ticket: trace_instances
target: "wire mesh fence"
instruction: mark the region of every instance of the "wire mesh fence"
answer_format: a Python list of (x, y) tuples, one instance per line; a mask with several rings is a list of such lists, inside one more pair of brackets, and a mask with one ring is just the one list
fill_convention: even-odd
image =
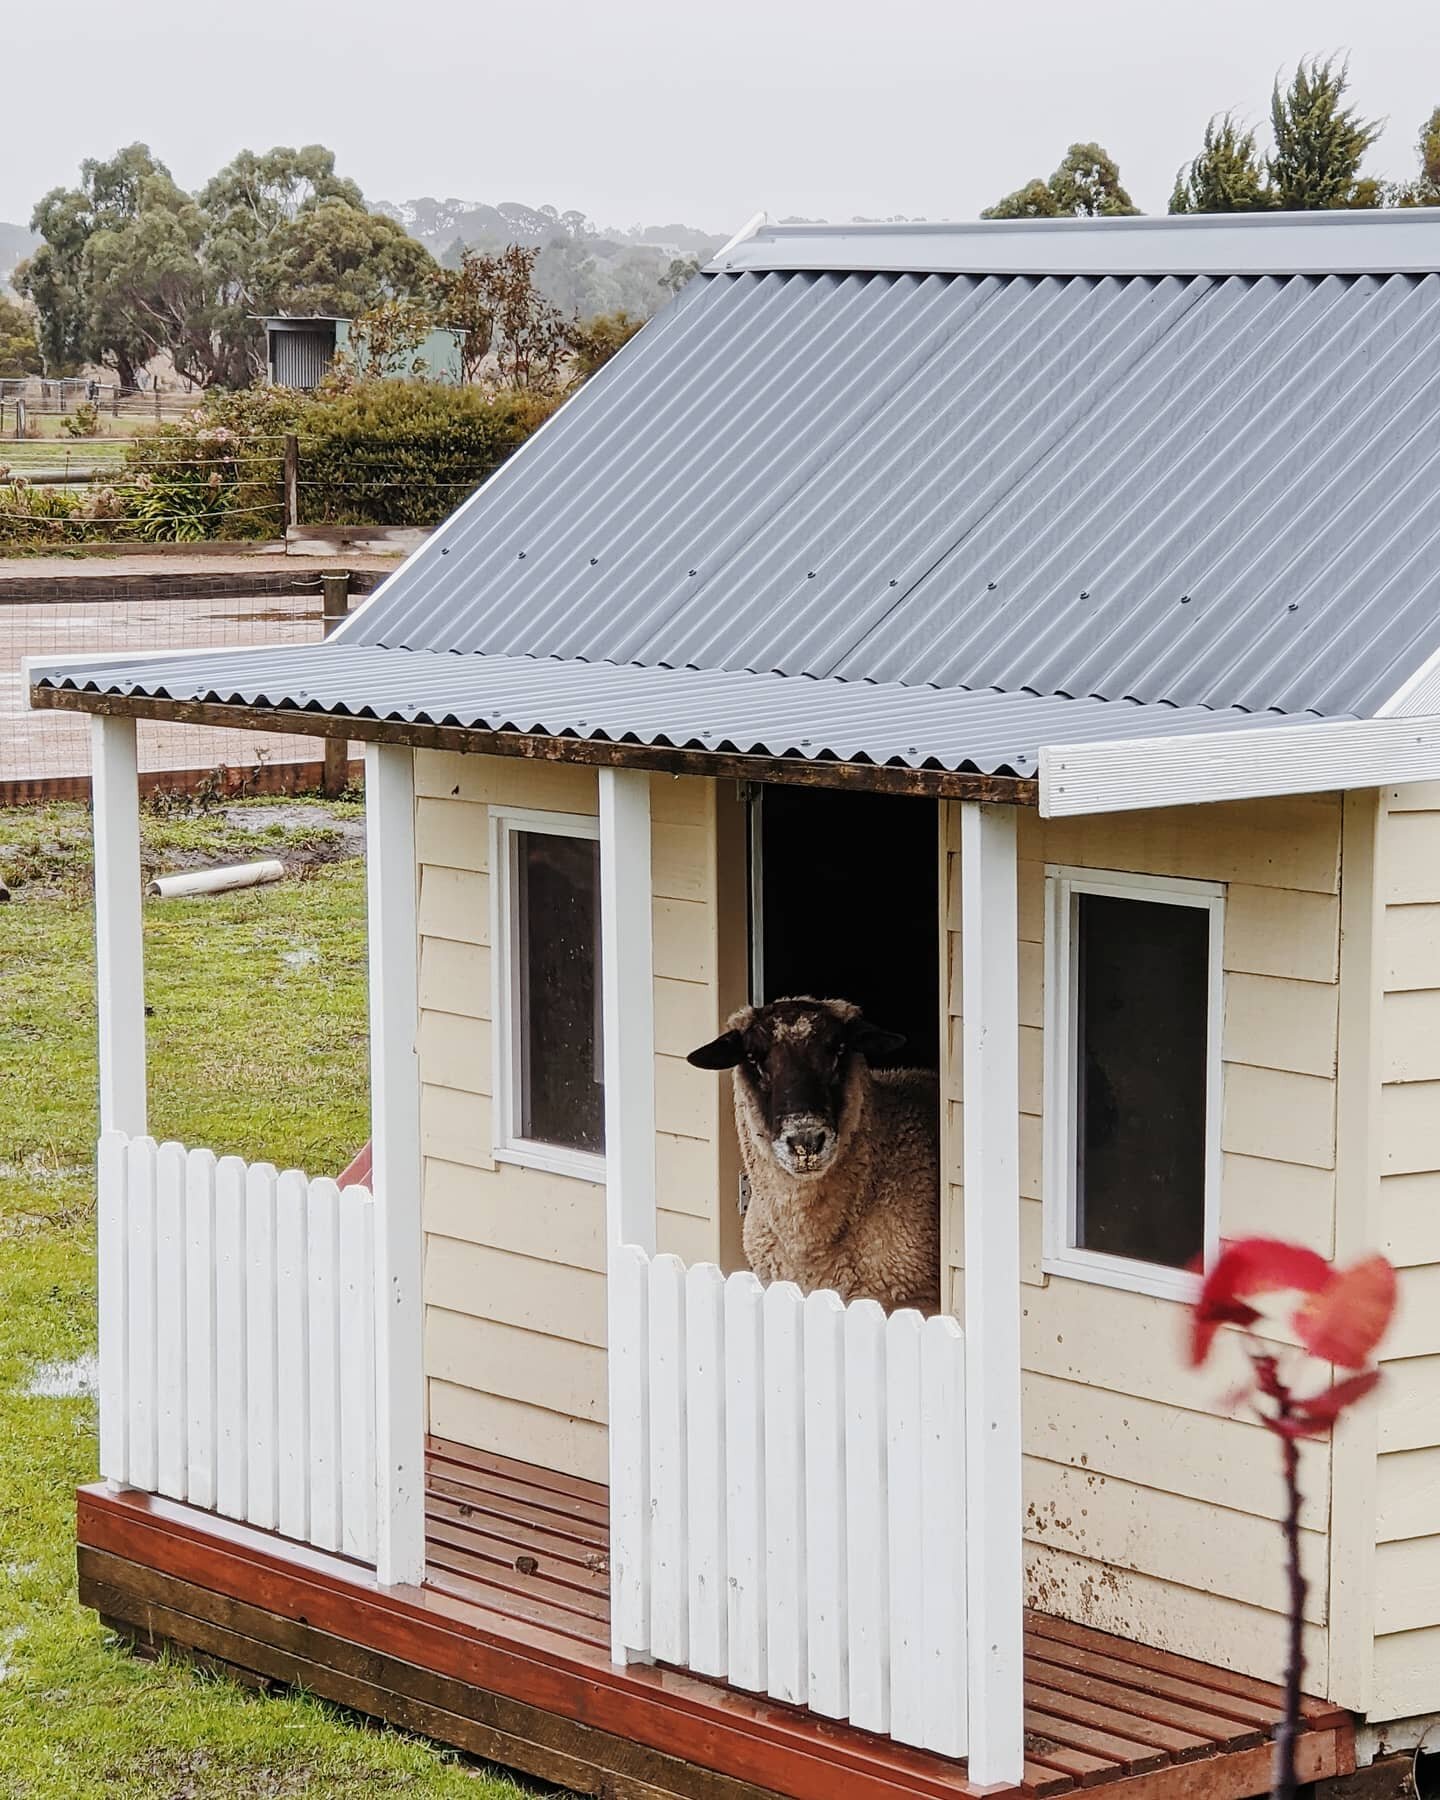
[[(32, 597), (47, 584), (41, 577), (24, 582), (24, 598), (7, 598), (5, 590), (22, 584), (0, 580), (0, 786), (54, 784), (89, 774), (89, 718), (74, 712), (30, 709), (21, 659), (176, 649), (181, 650), (318, 642), (323, 635), (320, 575), (276, 578), (293, 591), (224, 593), (224, 577), (198, 569), (190, 576), (172, 560), (164, 583), (135, 576), (85, 580), (97, 592), (76, 597), (76, 577), (56, 577), (56, 598)], [(242, 779), (273, 764), (316, 761), (322, 751), (319, 741), (305, 736), (210, 728), (141, 720), (137, 730), (141, 772), (212, 770), (222, 765)], [(234, 587), (260, 585), (235, 579)]]

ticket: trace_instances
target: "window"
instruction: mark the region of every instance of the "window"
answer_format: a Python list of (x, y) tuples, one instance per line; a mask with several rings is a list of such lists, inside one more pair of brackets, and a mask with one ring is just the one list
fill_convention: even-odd
[(594, 1180), (603, 1179), (604, 1098), (600, 1012), (598, 821), (589, 817), (492, 809), (496, 975), (496, 1157)]
[(1195, 1290), (1194, 1264), (1212, 1254), (1218, 1241), (1219, 1137), (1223, 890), (1218, 884), (1076, 869), (1047, 869), (1045, 1266), (1048, 1271), (1155, 1294), (1188, 1298)]

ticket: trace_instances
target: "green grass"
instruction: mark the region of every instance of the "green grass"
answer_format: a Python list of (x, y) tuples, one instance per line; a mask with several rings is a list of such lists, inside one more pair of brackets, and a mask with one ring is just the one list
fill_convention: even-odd
[[(86, 814), (79, 806), (0, 811), (0, 860), (16, 898), (0, 911), (0, 1800), (254, 1800), (293, 1796), (510, 1797), (520, 1789), (420, 1741), (363, 1724), (305, 1695), (267, 1699), (174, 1662), (145, 1663), (119, 1649), (75, 1598), (72, 1490), (95, 1475), (94, 1406), (89, 1398), (37, 1397), (28, 1391), (51, 1363), (66, 1368), (93, 1351), (95, 1287), (93, 1254), (94, 1010)], [(146, 938), (153, 1132), (322, 1173), (340, 1168), (366, 1136), (363, 865), (350, 860), (323, 864), (273, 887), (202, 899), (147, 904)], [(279, 855), (310, 855), (334, 825), (321, 813), (255, 836), (218, 817), (146, 820), (147, 862), (254, 855), (257, 842)]]
[(0, 438), (0, 465), (7, 465), (13, 473), (26, 473), (38, 469), (60, 469), (66, 466), (81, 470), (119, 465), (123, 458), (124, 439), (135, 436), (133, 426), (121, 420), (115, 438), (100, 437), (75, 439), (52, 433), (38, 439), (16, 440), (10, 437)]

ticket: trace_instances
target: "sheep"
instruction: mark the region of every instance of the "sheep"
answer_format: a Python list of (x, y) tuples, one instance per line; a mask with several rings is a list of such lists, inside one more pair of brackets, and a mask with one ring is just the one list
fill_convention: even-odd
[(689, 1063), (707, 1070), (732, 1069), (737, 1133), (750, 1191), (743, 1232), (746, 1257), (761, 1281), (790, 1280), (806, 1291), (833, 1289), (846, 1300), (870, 1296), (889, 1308), (915, 1307), (934, 1313), (940, 1304), (938, 1078), (931, 1070), (870, 1070), (867, 1058), (896, 1052), (905, 1038), (871, 1025), (852, 1002), (801, 996), (741, 1009), (728, 1020), (725, 1033), (688, 1054)]

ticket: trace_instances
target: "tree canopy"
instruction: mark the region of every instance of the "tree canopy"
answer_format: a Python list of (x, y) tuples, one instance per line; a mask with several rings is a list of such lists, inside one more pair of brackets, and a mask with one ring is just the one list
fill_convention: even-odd
[(350, 317), (424, 288), (436, 269), (431, 256), (395, 220), (370, 212), (356, 183), (336, 174), (333, 153), (320, 146), (242, 152), (195, 194), (184, 192), (145, 144), (136, 143), (107, 160), (83, 162), (77, 188), (52, 190), (36, 207), (31, 226), (44, 241), (14, 279), (36, 307), (46, 367), (59, 374), (93, 361), (113, 368), (122, 384), (132, 386), (136, 370), (158, 352), (169, 352), (178, 371), (202, 385), (240, 386), (255, 378), (264, 367), (263, 333), (256, 315), (285, 312)]
[(1036, 178), (983, 211), (982, 217), (991, 219), (1122, 216), (1134, 216), (1139, 210), (1122, 184), (1117, 164), (1097, 142), (1071, 144), (1061, 164), (1046, 181)]
[(0, 377), (22, 377), (40, 373), (43, 366), (33, 318), (27, 309), (0, 292)]

